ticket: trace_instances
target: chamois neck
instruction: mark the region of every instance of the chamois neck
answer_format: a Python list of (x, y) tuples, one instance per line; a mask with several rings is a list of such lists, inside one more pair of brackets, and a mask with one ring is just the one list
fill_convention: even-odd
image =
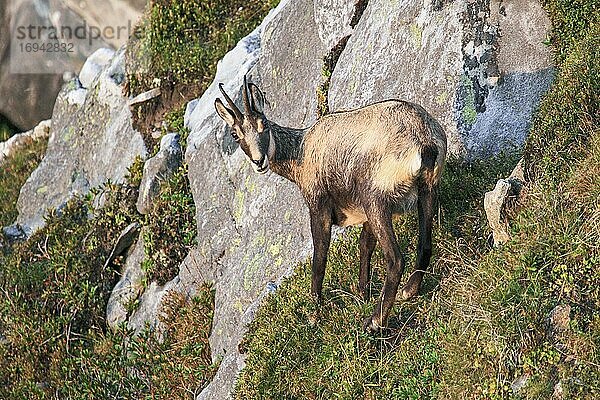
[(280, 126), (274, 123), (269, 121), (269, 125), (275, 144), (275, 152), (273, 156), (269, 158), (270, 167), (272, 171), (285, 178), (296, 183), (296, 176), (297, 168), (302, 158), (302, 146), (304, 135), (307, 129), (298, 129)]

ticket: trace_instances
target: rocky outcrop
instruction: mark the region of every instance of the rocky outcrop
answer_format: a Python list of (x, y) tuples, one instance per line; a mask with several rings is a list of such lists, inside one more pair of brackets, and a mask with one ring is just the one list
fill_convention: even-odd
[[(261, 51), (282, 51), (281, 21), (291, 22), (302, 17), (300, 10), (294, 7), (292, 2), (283, 1), (258, 28), (225, 57), (219, 65), (215, 82), (196, 103), (189, 105), (185, 121), (192, 129), (185, 158), (189, 165), (189, 178), (196, 206), (198, 227), (198, 247), (181, 270), (178, 287), (191, 280), (215, 282), (215, 310), (213, 328), (210, 340), (214, 360), (223, 358), (216, 378), (199, 398), (226, 398), (243, 363), (238, 345), (262, 298), (267, 292), (269, 283), (278, 282), (292, 271), (293, 266), (308, 256), (311, 242), (306, 208), (295, 185), (273, 174), (255, 175), (240, 151), (235, 151), (237, 146), (222, 122), (214, 113), (213, 102), (218, 93), (216, 82), (224, 82), (229, 93), (235, 93), (241, 85), (244, 74), (249, 71), (271, 89), (268, 99), (281, 99), (281, 103), (271, 104), (282, 116), (289, 112), (289, 123), (294, 116), (307, 122), (314, 120), (314, 90), (316, 82), (302, 77), (319, 75), (319, 59), (328, 51), (325, 46), (298, 37), (290, 51), (297, 51), (313, 60), (314, 64), (301, 60), (295, 71), (297, 75), (293, 82), (303, 88), (296, 92), (293, 84), (281, 76), (282, 85), (275, 86), (274, 71), (292, 75), (289, 64), (293, 58), (274, 58), (267, 64), (256, 64)], [(306, 101), (294, 104), (290, 96), (272, 94), (286, 90), (297, 94)], [(310, 32), (311, 39), (320, 42), (319, 37)]]
[(510, 240), (508, 213), (514, 212), (525, 183), (521, 160), (517, 165), (511, 174), (507, 179), (502, 179), (498, 180), (494, 189), (486, 193), (484, 197), (484, 207), (487, 219), (493, 235), (494, 244), (499, 245)]
[(260, 39), (260, 55), (251, 74), (252, 80), (259, 85), (266, 95), (269, 106), (269, 116), (280, 124), (294, 126), (307, 126), (316, 122), (317, 99), (316, 90), (321, 80), (323, 60), (340, 39), (351, 32), (350, 23), (354, 12), (353, 1), (327, 1), (299, 0), (293, 5), (284, 7), (265, 27)]
[(33, 129), (29, 131), (15, 135), (4, 142), (0, 142), (0, 167), (7, 158), (11, 156), (17, 151), (37, 140), (41, 139), (48, 138), (50, 131), (50, 120), (46, 120), (41, 122)]
[(59, 207), (74, 195), (87, 193), (91, 188), (100, 186), (109, 180), (113, 182), (122, 182), (129, 167), (137, 155), (146, 156), (146, 151), (141, 135), (132, 128), (130, 111), (122, 94), (122, 86), (124, 79), (124, 52), (120, 50), (105, 68), (89, 90), (82, 88), (77, 79), (66, 85), (58, 96), (52, 119), (51, 132), (45, 157), (23, 186), (17, 204), (19, 215), (16, 221), (28, 234), (43, 225), (43, 218), (47, 209)]
[[(0, 2), (0, 113), (21, 129), (30, 129), (40, 121), (51, 116), (55, 99), (66, 78), (70, 79), (74, 73), (80, 70), (86, 58), (98, 48), (107, 47), (118, 48), (126, 42), (145, 6), (147, 0), (109, 0), (105, 1), (75, 0), (12, 0)], [(88, 40), (91, 35), (82, 40), (63, 41), (63, 43), (74, 43), (73, 51), (50, 52), (40, 51), (25, 51), (20, 46), (21, 32), (29, 32), (18, 27), (35, 27), (31, 43), (49, 43), (45, 37), (51, 28), (72, 27), (94, 27), (103, 32), (98, 39)], [(37, 28), (44, 29), (44, 37), (38, 38)], [(122, 26), (120, 32), (115, 31)]]
[(110, 327), (115, 330), (122, 324), (127, 322), (136, 305), (136, 302), (144, 290), (143, 280), (145, 275), (141, 268), (141, 265), (145, 256), (143, 235), (139, 235), (136, 243), (127, 250), (126, 261), (122, 271), (119, 281), (115, 286), (107, 303), (107, 322)]
[(86, 89), (91, 88), (94, 82), (100, 75), (102, 71), (110, 62), (114, 56), (115, 52), (113, 50), (106, 48), (100, 48), (88, 57), (80, 71), (78, 77), (82, 87)]

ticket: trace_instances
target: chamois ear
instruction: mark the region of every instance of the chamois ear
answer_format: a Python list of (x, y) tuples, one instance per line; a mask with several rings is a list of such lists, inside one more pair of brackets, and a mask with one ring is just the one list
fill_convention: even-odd
[(264, 112), (264, 106), (265, 100), (264, 96), (262, 92), (258, 87), (258, 86), (253, 83), (249, 83), (253, 107), (255, 112), (261, 114), (265, 113)]
[(231, 110), (225, 106), (219, 98), (218, 97), (215, 101), (215, 108), (219, 116), (232, 128), (236, 121), (234, 111)]

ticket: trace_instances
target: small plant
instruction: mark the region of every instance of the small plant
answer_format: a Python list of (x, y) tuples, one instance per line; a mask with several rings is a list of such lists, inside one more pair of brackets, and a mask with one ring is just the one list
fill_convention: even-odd
[(0, 142), (6, 141), (8, 139), (18, 131), (18, 130), (12, 123), (2, 116), (0, 114)]
[(316, 88), (317, 104), (317, 119), (325, 115), (329, 114), (328, 94), (331, 77), (339, 58), (345, 47), (350, 36), (346, 36), (340, 40), (337, 45), (332, 48), (328, 54), (324, 57), (321, 72), (321, 84)]
[(139, 188), (142, 180), (143, 174), (143, 169), (145, 161), (140, 155), (136, 155), (135, 159), (129, 168), (125, 179), (128, 185), (135, 188)]

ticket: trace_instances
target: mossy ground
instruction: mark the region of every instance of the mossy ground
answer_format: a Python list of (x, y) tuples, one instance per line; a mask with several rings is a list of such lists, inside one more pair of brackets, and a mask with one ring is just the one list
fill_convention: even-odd
[[(551, 39), (556, 54), (557, 78), (538, 110), (523, 156), (530, 184), (511, 225), (512, 240), (499, 248), (492, 248), (483, 210), (483, 193), (492, 189), (497, 178), (505, 177), (516, 160), (492, 159), (469, 164), (450, 161), (443, 177), (439, 216), (434, 235), (434, 260), (420, 296), (411, 301), (397, 301), (389, 328), (373, 338), (362, 333), (360, 320), (371, 312), (375, 298), (365, 302), (357, 296), (358, 230), (350, 230), (330, 251), (324, 291), (325, 301), (321, 307), (315, 306), (309, 295), (310, 275), (308, 264), (299, 268), (260, 309), (243, 344), (249, 358), (236, 387), (237, 398), (262, 399), (336, 398), (345, 399), (548, 399), (561, 390), (563, 399), (594, 399), (600, 397), (600, 247), (600, 113), (600, 35), (597, 3), (593, 1), (549, 1), (544, 2), (555, 27)], [(396, 225), (402, 247), (409, 256), (407, 266), (414, 264), (416, 220), (410, 215)], [(556, 305), (570, 306), (569, 324), (565, 330), (553, 334), (549, 328), (549, 314)], [(372, 287), (378, 296), (384, 276), (381, 255), (376, 253)], [(525, 383), (518, 391), (510, 386), (520, 380)]]
[[(105, 263), (121, 231), (130, 223), (142, 220), (135, 208), (137, 189), (133, 186), (108, 184), (86, 197), (73, 199), (59, 211), (52, 211), (46, 220), (46, 225), (25, 242), (14, 244), (0, 256), (0, 398), (13, 399), (87, 398), (94, 399), (121, 398), (187, 399), (210, 380), (214, 372), (208, 340), (212, 320), (213, 294), (209, 286), (200, 287), (195, 297), (190, 300), (175, 292), (168, 294), (159, 318), (163, 328), (161, 340), (149, 328), (136, 335), (124, 328), (112, 333), (106, 325), (106, 305), (123, 261), (121, 256), (109, 264)], [(102, 193), (107, 201), (102, 209), (93, 211), (93, 197)], [(171, 227), (169, 222), (163, 229)]]
[(159, 285), (163, 285), (175, 277), (179, 272), (179, 266), (185, 257), (196, 242), (196, 211), (187, 174), (187, 164), (184, 164), (164, 186), (150, 213), (146, 215), (143, 224), (147, 228), (143, 230), (146, 256), (143, 266), (146, 272), (148, 282), (156, 281)]

